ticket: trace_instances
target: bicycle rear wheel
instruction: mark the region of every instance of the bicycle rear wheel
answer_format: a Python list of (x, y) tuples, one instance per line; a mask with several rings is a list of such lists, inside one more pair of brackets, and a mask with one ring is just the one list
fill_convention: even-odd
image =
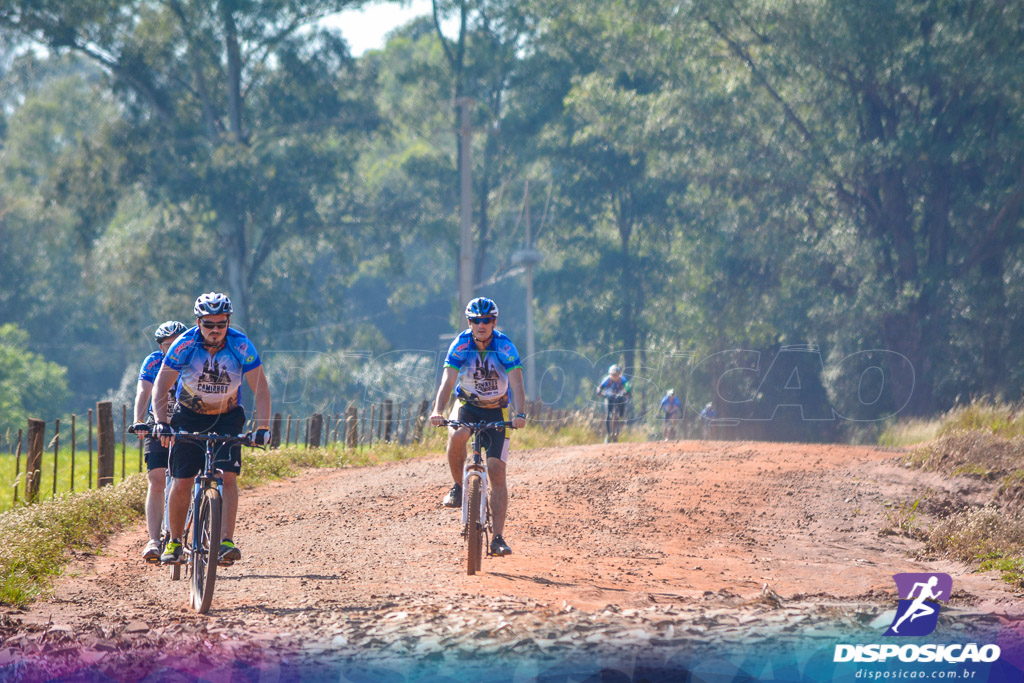
[(480, 476), (470, 476), (467, 481), (468, 511), (467, 532), (466, 536), (467, 542), (467, 574), (471, 576), (481, 569), (483, 533), (480, 522), (480, 511), (482, 491), (482, 482)]
[(219, 491), (215, 488), (207, 488), (203, 492), (200, 502), (199, 510), (195, 520), (195, 532), (193, 537), (197, 542), (193, 549), (190, 560), (192, 577), (190, 590), (193, 608), (200, 613), (206, 613), (212, 602), (220, 544), (222, 503)]

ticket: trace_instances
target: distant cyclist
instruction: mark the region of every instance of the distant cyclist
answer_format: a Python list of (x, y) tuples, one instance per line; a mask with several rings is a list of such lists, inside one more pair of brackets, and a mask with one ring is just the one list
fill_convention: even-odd
[[(155, 421), (153, 417), (151, 398), (153, 385), (165, 355), (172, 344), (188, 327), (179, 321), (167, 321), (159, 326), (153, 336), (159, 348), (143, 361), (137, 383), (134, 405), (134, 422), (129, 430), (137, 435), (144, 443), (148, 481), (146, 500), (146, 515), (149, 540), (144, 549), (143, 559), (148, 562), (158, 562), (160, 555), (159, 535), (163, 514), (165, 480), (168, 461), (168, 449), (162, 445), (159, 439), (148, 436)], [(173, 406), (173, 389), (169, 394), (168, 403)]]
[[(525, 427), (525, 394), (521, 362), (517, 349), (507, 336), (496, 330), (498, 307), (490, 298), (478, 297), (470, 301), (465, 310), (469, 328), (458, 335), (449, 347), (430, 420), (433, 425), (441, 426), (445, 419), (443, 412), (454, 388), (457, 402), (448, 419), (469, 422), (485, 422), (508, 421), (509, 394), (514, 404), (513, 428)], [(508, 502), (506, 471), (510, 443), (505, 428), (481, 432), (481, 442), (486, 452), (494, 535), (490, 549), (493, 555), (508, 555), (512, 550), (502, 537)], [(447, 454), (450, 471), (454, 484), (443, 500), (446, 507), (462, 507), (462, 477), (469, 429), (449, 429)]]
[(700, 418), (702, 422), (703, 434), (703, 439), (709, 439), (713, 435), (714, 423), (718, 416), (717, 412), (713, 406), (713, 402), (708, 402), (700, 414)]
[(660, 408), (664, 419), (663, 432), (663, 437), (665, 440), (674, 439), (676, 436), (676, 428), (680, 420), (683, 416), (682, 406), (679, 398), (675, 396), (674, 389), (668, 389), (665, 396), (660, 403)]
[[(239, 403), (243, 377), (255, 394), (256, 429), (252, 441), (257, 445), (268, 445), (270, 440), (269, 426), (271, 406), (269, 389), (257, 349), (243, 333), (230, 328), (231, 302), (224, 294), (212, 292), (199, 296), (194, 306), (197, 325), (178, 338), (168, 351), (156, 379), (153, 410), (157, 424), (157, 431), (166, 447), (173, 429), (201, 433), (240, 434), (245, 426), (245, 411)], [(175, 440), (170, 453), (170, 468), (173, 479), (168, 503), (168, 513), (171, 539), (160, 559), (165, 564), (178, 564), (181, 560), (181, 542), (193, 480), (204, 465), (204, 446), (185, 440)], [(237, 477), (241, 468), (241, 447), (237, 444), (229, 447), (219, 446), (215, 454), (216, 467), (223, 471), (222, 541), (219, 552), (220, 563), (229, 564), (241, 558), (241, 552), (232, 540), (237, 513), (238, 495)], [(168, 421), (167, 393), (177, 383), (176, 408)]]
[(619, 426), (624, 421), (626, 404), (631, 396), (631, 387), (620, 366), (616, 364), (609, 367), (607, 375), (599, 384), (596, 390), (597, 394), (605, 398), (606, 410), (606, 442), (617, 441), (618, 435), (618, 427), (613, 426), (613, 416), (618, 416)]

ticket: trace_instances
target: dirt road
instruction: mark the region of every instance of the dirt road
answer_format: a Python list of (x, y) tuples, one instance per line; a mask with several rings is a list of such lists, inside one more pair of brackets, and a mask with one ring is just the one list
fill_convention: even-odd
[(439, 663), (455, 651), (512, 656), (591, 658), (715, 643), (788, 638), (796, 642), (840, 629), (872, 629), (897, 602), (892, 573), (930, 571), (951, 573), (956, 591), (947, 611), (993, 632), (1020, 629), (1024, 600), (993, 573), (975, 574), (957, 563), (914, 561), (919, 540), (883, 535), (885, 502), (924, 500), (922, 520), (949, 500), (983, 496), (974, 480), (947, 480), (898, 466), (896, 453), (865, 447), (727, 442), (676, 442), (513, 451), (509, 466), (511, 497), (506, 537), (515, 552), (510, 557), (485, 559), (482, 575), (466, 577), (456, 511), (440, 507), (448, 476), (442, 455), (371, 468), (316, 471), (243, 493), (236, 536), (244, 561), (219, 573), (211, 614), (201, 617), (188, 610), (186, 582), (170, 583), (166, 570), (140, 563), (143, 525), (116, 537), (95, 555), (76, 556), (51, 599), (3, 617), (0, 666), (21, 666), (20, 674), (117, 671), (119, 680), (140, 679), (158, 667), (184, 672), (292, 661), (353, 659), (376, 665), (402, 657)]

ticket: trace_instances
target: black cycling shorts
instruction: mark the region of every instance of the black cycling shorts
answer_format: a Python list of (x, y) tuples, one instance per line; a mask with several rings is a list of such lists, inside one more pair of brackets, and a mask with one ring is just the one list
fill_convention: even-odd
[[(234, 436), (241, 434), (245, 424), (245, 410), (240, 406), (224, 414), (208, 415), (196, 413), (179, 404), (169, 424), (177, 431), (184, 431), (200, 433), (215, 433)], [(170, 467), (172, 478), (194, 478), (205, 464), (205, 443), (188, 441), (184, 439), (175, 439), (170, 454)], [(235, 444), (229, 447), (218, 443), (214, 458), (215, 468), (238, 474), (241, 468), (241, 444)]]
[[(448, 419), (472, 422), (485, 422), (508, 421), (508, 408), (483, 408), (466, 403), (459, 402)], [(488, 458), (497, 458), (503, 462), (507, 462), (510, 446), (510, 441), (507, 437), (505, 427), (486, 430), (480, 433), (480, 442), (483, 450)]]
[(624, 416), (627, 399), (624, 395), (620, 397), (610, 397), (606, 398), (606, 410), (609, 417), (614, 413), (621, 417)]
[(144, 451), (147, 471), (151, 471), (155, 469), (166, 468), (168, 465), (168, 449), (162, 446), (160, 439), (149, 437), (144, 438)]

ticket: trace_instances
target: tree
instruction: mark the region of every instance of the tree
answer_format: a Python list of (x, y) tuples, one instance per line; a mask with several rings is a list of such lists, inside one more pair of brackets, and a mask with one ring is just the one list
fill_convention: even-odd
[(0, 432), (24, 427), (27, 418), (32, 417), (47, 419), (60, 415), (69, 396), (65, 368), (42, 358), (39, 354), (32, 352), (32, 338), (27, 332), (12, 324), (0, 324)]
[[(376, 117), (364, 107), (365, 97), (347, 95), (339, 88), (351, 63), (344, 43), (336, 34), (308, 27), (323, 15), (360, 3), (353, 0), (276, 0), (269, 2), (170, 0), (163, 2), (30, 1), (9, 3), (0, 12), (0, 26), (28, 37), (56, 51), (72, 51), (87, 56), (106, 70), (123, 107), (124, 126), (110, 136), (110, 147), (97, 153), (117, 166), (122, 184), (141, 177), (153, 200), (170, 202), (199, 227), (214, 229), (223, 260), (223, 276), (208, 274), (209, 288), (227, 286), (235, 304), (238, 324), (249, 324), (252, 281), (259, 269), (290, 234), (307, 234), (321, 226), (320, 198), (334, 188), (338, 168), (352, 161), (347, 136), (371, 130)], [(124, 159), (117, 159), (116, 149), (124, 150)]]

